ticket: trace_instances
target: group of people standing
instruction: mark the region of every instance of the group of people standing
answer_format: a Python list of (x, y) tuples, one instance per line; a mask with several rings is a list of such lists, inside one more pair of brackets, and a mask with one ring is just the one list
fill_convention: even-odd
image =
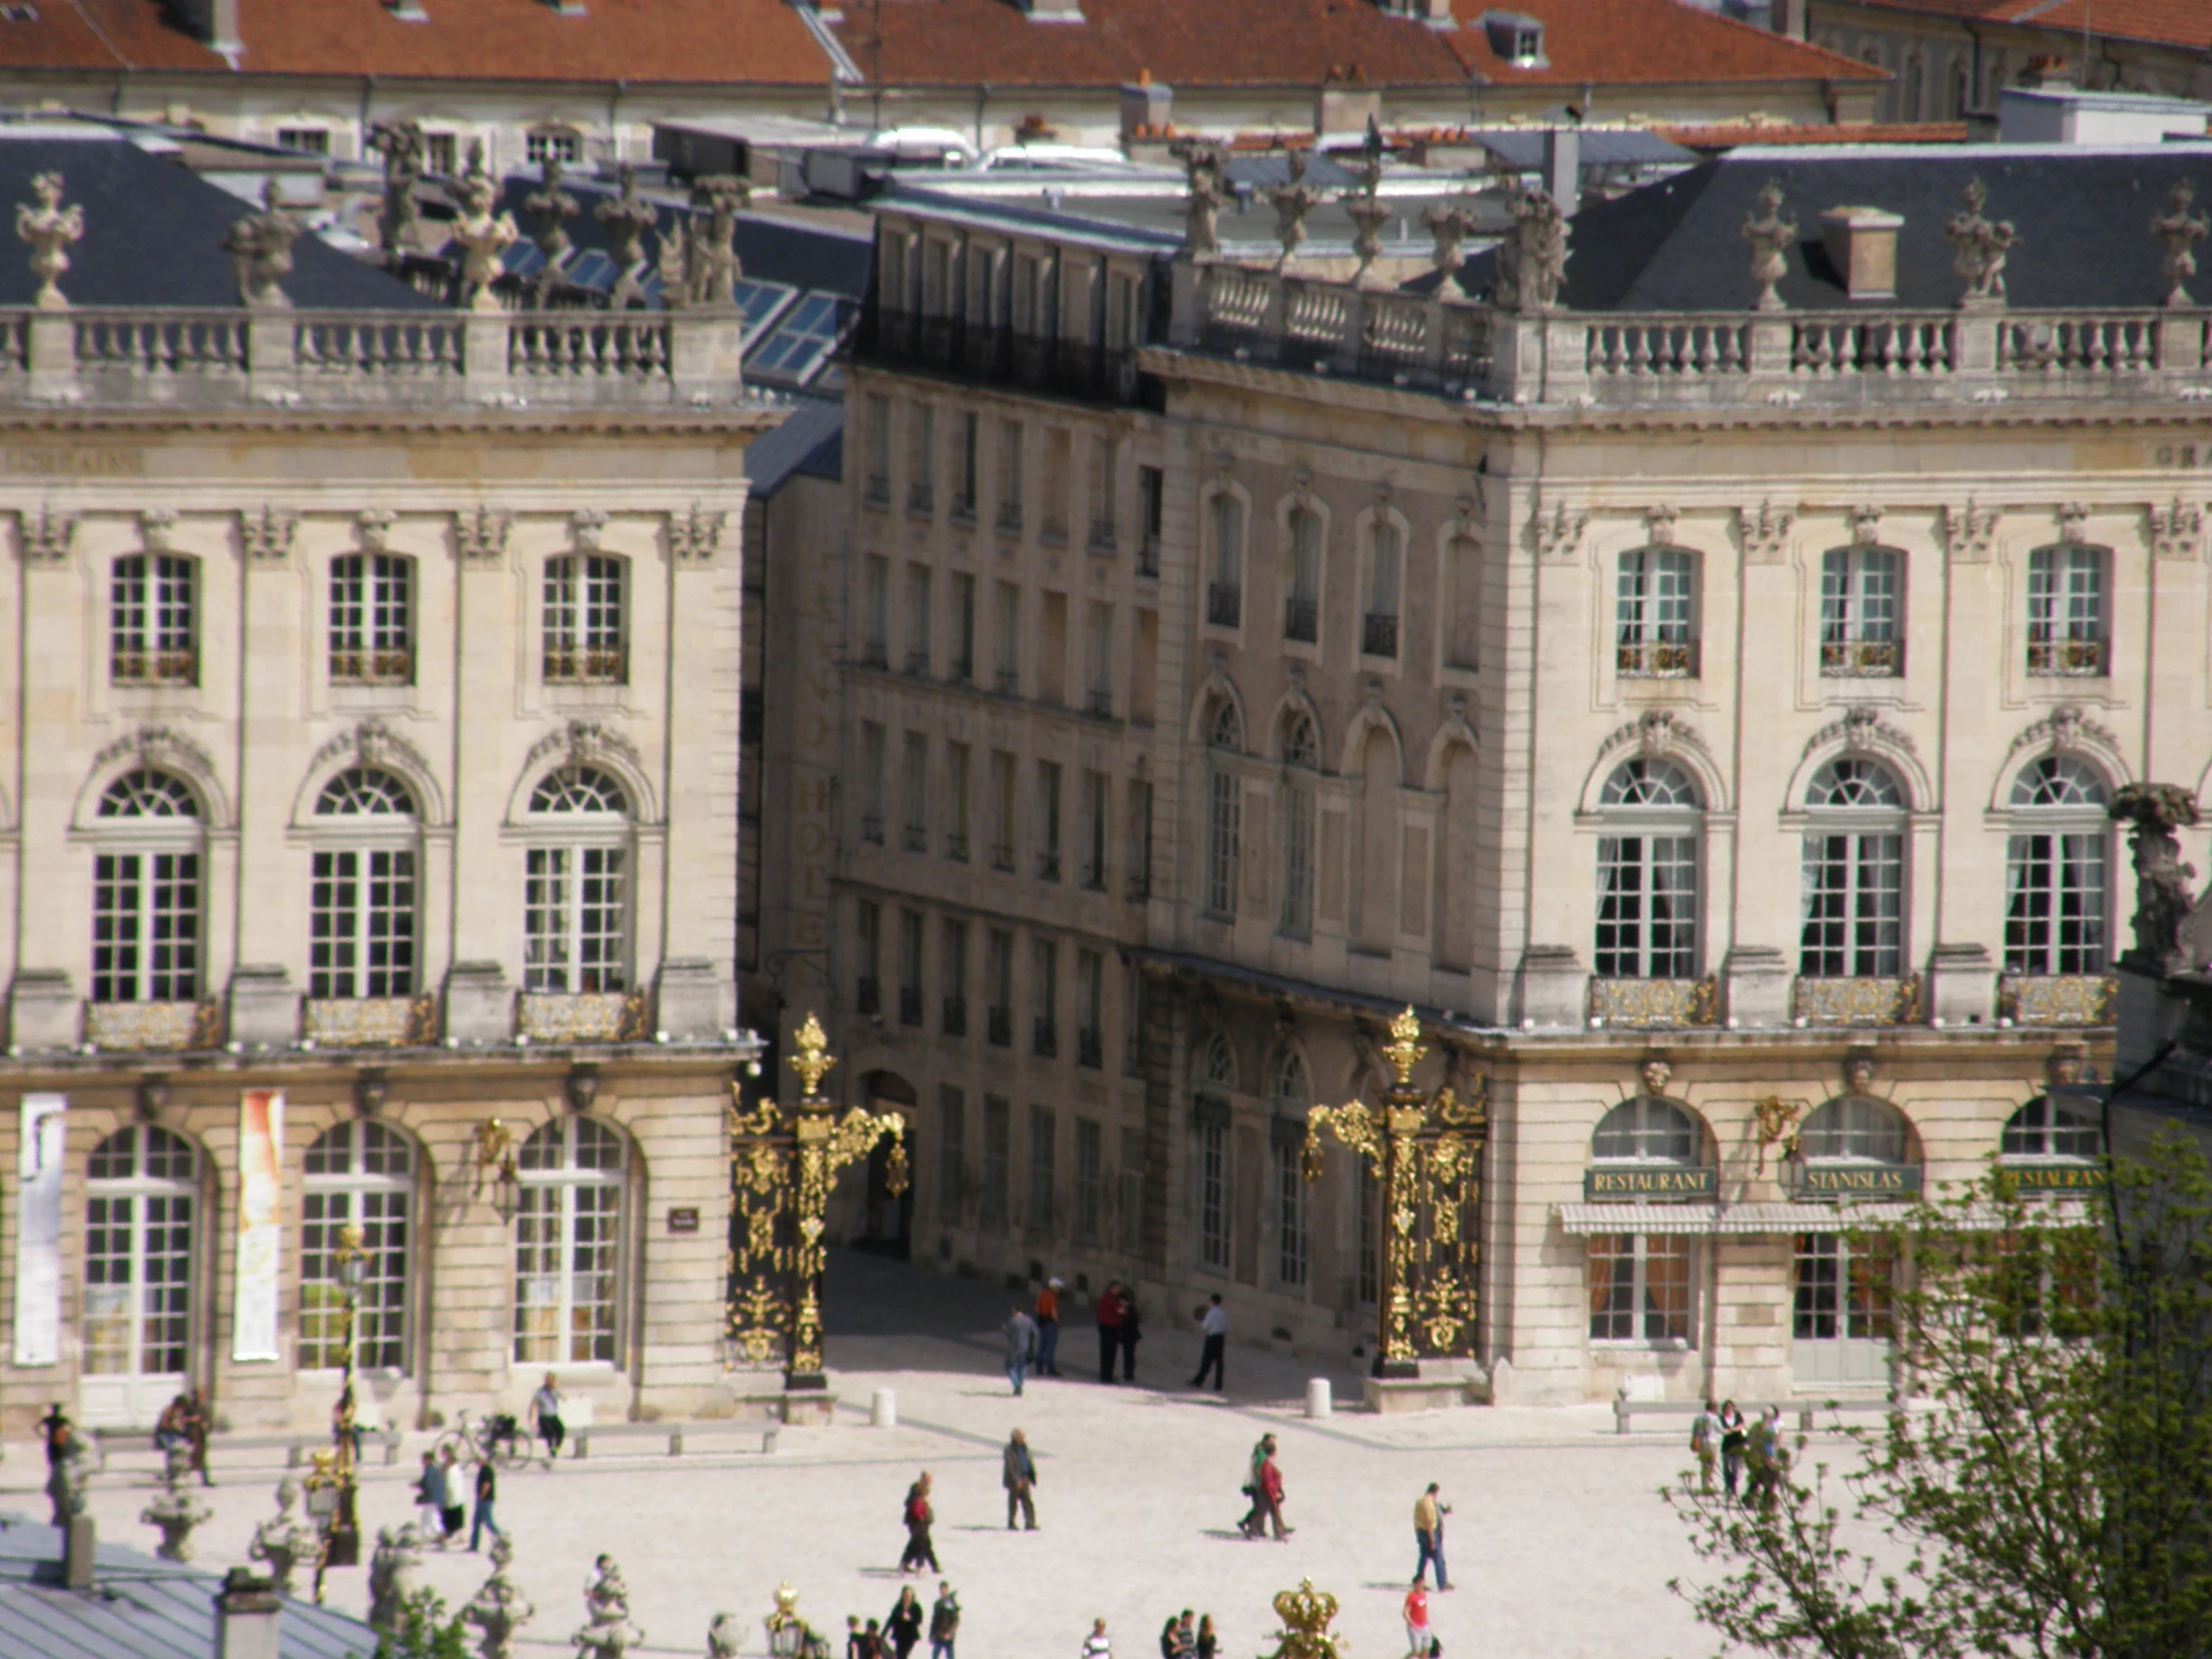
[(1702, 1490), (1710, 1495), (1714, 1489), (1714, 1471), (1718, 1463), (1727, 1499), (1736, 1501), (1743, 1483), (1742, 1501), (1768, 1506), (1774, 1502), (1787, 1461), (1780, 1404), (1770, 1404), (1749, 1426), (1733, 1398), (1717, 1406), (1709, 1398), (1693, 1420), (1689, 1444), (1699, 1463)]
[[(848, 1616), (845, 1659), (907, 1659), (920, 1642), (924, 1627), (924, 1611), (912, 1586), (902, 1586), (897, 1600), (883, 1620), (868, 1619), (863, 1626), (858, 1616)], [(926, 1627), (931, 1659), (955, 1659), (955, 1648), (961, 1613), (958, 1599), (948, 1582), (940, 1580), (938, 1598), (926, 1613)]]
[[(1033, 1310), (1016, 1302), (1004, 1327), (1004, 1369), (1014, 1395), (1020, 1396), (1028, 1376), (1060, 1377), (1056, 1356), (1061, 1324), (1062, 1280), (1054, 1276), (1035, 1295)], [(1099, 1345), (1099, 1380), (1112, 1384), (1118, 1363), (1122, 1382), (1136, 1382), (1137, 1347), (1143, 1336), (1142, 1318), (1134, 1292), (1120, 1281), (1109, 1282), (1093, 1306)], [(1205, 1387), (1210, 1373), (1215, 1391), (1225, 1390), (1225, 1352), (1230, 1323), (1220, 1294), (1214, 1293), (1208, 1304), (1195, 1312), (1203, 1339), (1198, 1369), (1189, 1386)]]

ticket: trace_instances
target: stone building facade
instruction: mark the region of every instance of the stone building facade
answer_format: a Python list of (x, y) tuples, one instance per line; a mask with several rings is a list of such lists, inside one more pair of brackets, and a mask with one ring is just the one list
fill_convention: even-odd
[[(1853, 1258), (1847, 1198), (1891, 1205), (2007, 1159), (2059, 1194), (2085, 1180), (2096, 1127), (2045, 1094), (2107, 1065), (2121, 859), (2104, 808), (2125, 783), (2174, 777), (2201, 791), (2212, 750), (2205, 658), (2203, 309), (2160, 299), (2159, 247), (2132, 219), (2106, 227), (2107, 266), (2013, 273), (2015, 300), (1962, 304), (1941, 224), (1890, 226), (1894, 299), (1870, 304), (1846, 242), (1810, 264), (1792, 228), (1767, 310), (1738, 233), (1771, 174), (1794, 212), (1961, 191), (1984, 157), (1796, 159), (1778, 152), (1711, 164), (1713, 178), (1585, 212), (1564, 285), (1541, 226), (1521, 245), (1521, 305), (1488, 305), (1240, 268), (1086, 233), (890, 201), (879, 214), (883, 277), (846, 432), (855, 568), (848, 573), (835, 971), (847, 1046), (919, 1104), (915, 1252), (990, 1269), (1133, 1278), (1163, 1320), (1219, 1288), (1244, 1334), (1344, 1351), (1371, 1341), (1379, 1229), (1371, 1184), (1342, 1150), (1311, 1188), (1297, 1167), (1308, 1105), (1379, 1096), (1381, 1019), (1412, 1002), (1435, 1045), (1416, 1082), (1487, 1095), (1477, 1361), (1507, 1361), (1518, 1399), (1882, 1388), (1890, 1380), (1882, 1264)], [(1063, 670), (1025, 660), (1004, 693), (942, 684), (968, 583), (1014, 590)], [(1148, 804), (1139, 905), (1121, 809), (1110, 810), (1105, 892), (1068, 884), (1081, 827), (1034, 806), (1047, 766)], [(992, 775), (938, 740), (1012, 757), (1012, 869), (947, 883), (946, 833), (991, 834)], [(1066, 1031), (1069, 952), (1109, 953), (1096, 1070), (1034, 1053), (1038, 1022)], [(1145, 533), (1078, 551), (1089, 486), (1075, 456), (1106, 435)], [(993, 532), (1006, 466), (986, 451), (973, 528), (950, 516), (969, 475), (963, 439), (968, 414), (1023, 455), (1020, 532)], [(1096, 721), (1083, 719), (1085, 606), (1113, 616), (1110, 680)], [(2096, 158), (2042, 158), (2012, 187), (2102, 201)], [(901, 759), (916, 736), (928, 808), (909, 851)], [(945, 1032), (939, 1002), (997, 999), (1007, 1017)], [(929, 598), (932, 654), (907, 668), (912, 595)], [(998, 273), (1058, 299), (1053, 311), (1001, 307)], [(1014, 972), (1001, 977), (972, 940), (1010, 934)], [(2184, 146), (2144, 188), (2158, 194), (2203, 154)], [(1120, 314), (1153, 328), (1122, 373)], [(990, 611), (977, 609), (977, 674), (992, 672)], [(1457, 276), (1486, 291), (1488, 258)]]

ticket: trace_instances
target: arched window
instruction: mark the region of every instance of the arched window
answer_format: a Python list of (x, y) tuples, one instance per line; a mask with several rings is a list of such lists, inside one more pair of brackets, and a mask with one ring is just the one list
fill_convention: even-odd
[(318, 846), (311, 858), (309, 996), (316, 999), (410, 996), (414, 991), (417, 898), (416, 806), (411, 790), (393, 774), (371, 766), (342, 770), (324, 786), (315, 803), (316, 830), (355, 844)]
[(2008, 1165), (2018, 1162), (2051, 1161), (2089, 1162), (2101, 1158), (2104, 1148), (2102, 1129), (2097, 1119), (2077, 1104), (2045, 1096), (2033, 1099), (2018, 1109), (2004, 1125), (2000, 1139), (2000, 1162)]
[(525, 990), (538, 993), (567, 994), (620, 991), (627, 987), (627, 901), (628, 802), (622, 787), (604, 771), (588, 766), (566, 766), (550, 774), (535, 787), (529, 805), (533, 844), (526, 852), (525, 911)]
[(1225, 1094), (1233, 1090), (1235, 1078), (1233, 1057), (1227, 1040), (1218, 1033), (1209, 1037), (1201, 1051), (1196, 1073), (1201, 1088), (1210, 1088)]
[(1196, 1086), (1193, 1117), (1197, 1142), (1195, 1158), (1199, 1266), (1225, 1272), (1230, 1264), (1228, 1218), (1230, 1103), (1228, 1097), (1235, 1085), (1234, 1060), (1227, 1040), (1217, 1033), (1209, 1037), (1199, 1053), (1194, 1071)]
[[(1589, 1239), (1586, 1283), (1589, 1306), (1588, 1334), (1592, 1342), (1678, 1348), (1688, 1345), (1694, 1327), (1695, 1239), (1661, 1231), (1594, 1235)], [(1611, 1171), (1694, 1170), (1703, 1166), (1701, 1129), (1694, 1118), (1673, 1102), (1654, 1096), (1638, 1096), (1615, 1105), (1600, 1121), (1591, 1139), (1592, 1168)], [(1639, 1197), (1680, 1195), (1639, 1192)]]
[(627, 560), (611, 555), (576, 553), (549, 558), (545, 563), (543, 606), (543, 668), (545, 681), (572, 684), (626, 684), (625, 611)]
[(343, 1295), (333, 1258), (345, 1226), (359, 1227), (364, 1260), (354, 1331), (357, 1367), (397, 1371), (405, 1367), (414, 1162), (411, 1146), (401, 1134), (379, 1123), (357, 1119), (335, 1125), (318, 1136), (305, 1153), (301, 1213), (299, 1369), (332, 1371), (343, 1366)]
[(94, 857), (92, 998), (95, 1003), (183, 1002), (198, 999), (202, 828), (199, 799), (182, 779), (159, 770), (137, 769), (109, 784), (95, 809), (103, 844)]
[(1368, 555), (1366, 606), (1363, 622), (1362, 653), (1371, 656), (1393, 659), (1397, 656), (1403, 549), (1403, 536), (1394, 521), (1379, 517), (1370, 531)]
[(383, 553), (354, 553), (333, 558), (330, 568), (328, 644), (330, 678), (336, 683), (405, 685), (412, 682), (411, 626), (414, 561), (402, 555)]
[(1910, 1131), (1904, 1116), (1887, 1102), (1871, 1096), (1851, 1095), (1832, 1099), (1809, 1114), (1798, 1133), (1798, 1148), (1808, 1164), (1839, 1163), (1872, 1163), (1898, 1166), (1909, 1161)]
[(197, 1152), (190, 1143), (162, 1127), (141, 1124), (115, 1132), (94, 1148), (88, 1169), (83, 1317), (84, 1368), (89, 1378), (115, 1378), (113, 1385), (85, 1385), (87, 1413), (98, 1402), (104, 1414), (146, 1419), (186, 1384), (193, 1324), (193, 1252), (200, 1173)]
[(1591, 1145), (1592, 1161), (1600, 1163), (1636, 1162), (1693, 1166), (1700, 1163), (1700, 1135), (1696, 1121), (1676, 1104), (1656, 1096), (1642, 1096), (1621, 1102), (1607, 1113), (1594, 1132)]
[(1801, 886), (1803, 897), (1800, 974), (1817, 977), (1896, 977), (1903, 969), (1904, 798), (1892, 773), (1874, 762), (1843, 758), (1820, 768), (1807, 794), (1808, 829), (1803, 840)]
[(2020, 975), (2096, 974), (2104, 971), (2109, 900), (2108, 852), (2111, 830), (2105, 815), (2106, 793), (2103, 781), (2089, 766), (2069, 757), (2045, 756), (2022, 769), (2011, 790), (2012, 831), (2008, 836), (2005, 941), (2005, 970)]
[(1281, 785), (1283, 885), (1279, 918), (1280, 931), (1297, 939), (1311, 936), (1314, 904), (1315, 778), (1319, 762), (1319, 745), (1312, 717), (1297, 712), (1286, 719), (1282, 747), (1283, 772)]
[(1207, 623), (1233, 629), (1241, 624), (1242, 572), (1245, 532), (1245, 508), (1242, 499), (1228, 489), (1219, 489), (1209, 497), (1210, 577), (1207, 596)]
[(1323, 519), (1317, 511), (1303, 506), (1292, 509), (1288, 521), (1291, 560), (1287, 587), (1284, 632), (1286, 640), (1309, 644), (1317, 643), (1323, 555)]
[(1224, 697), (1209, 714), (1206, 724), (1208, 809), (1206, 822), (1205, 908), (1208, 914), (1224, 919), (1234, 914), (1239, 851), (1241, 784), (1233, 763), (1244, 752), (1241, 725), (1234, 705)]
[(595, 1119), (572, 1115), (543, 1125), (526, 1140), (518, 1157), (521, 1187), (518, 1211), (514, 1358), (521, 1365), (612, 1363), (617, 1359), (620, 1305), (621, 1239), (626, 1150), (621, 1134)]
[(114, 685), (190, 687), (197, 684), (197, 593), (199, 561), (190, 557), (150, 552), (122, 556), (113, 562), (111, 577), (111, 678)]
[(1276, 1193), (1276, 1281), (1283, 1288), (1302, 1288), (1307, 1284), (1309, 1265), (1308, 1185), (1304, 1177), (1302, 1147), (1311, 1095), (1305, 1063), (1295, 1051), (1285, 1050), (1278, 1058), (1270, 1077), (1274, 1117), (1271, 1133)]
[(1594, 970), (1600, 978), (1641, 979), (1693, 978), (1697, 975), (1701, 802), (1694, 782), (1671, 762), (1638, 758), (1620, 765), (1603, 787), (1599, 803), (1608, 820), (1608, 832), (1600, 836), (1598, 854), (1599, 889)]

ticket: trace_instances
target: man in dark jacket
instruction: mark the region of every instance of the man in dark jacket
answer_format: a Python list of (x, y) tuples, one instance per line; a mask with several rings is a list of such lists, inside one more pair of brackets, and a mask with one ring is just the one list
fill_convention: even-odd
[(1032, 1493), (1037, 1478), (1035, 1465), (1022, 1429), (1013, 1429), (1002, 1455), (1002, 1483), (1007, 1495), (1007, 1529), (1014, 1529), (1017, 1506), (1028, 1530), (1036, 1530), (1036, 1521)]

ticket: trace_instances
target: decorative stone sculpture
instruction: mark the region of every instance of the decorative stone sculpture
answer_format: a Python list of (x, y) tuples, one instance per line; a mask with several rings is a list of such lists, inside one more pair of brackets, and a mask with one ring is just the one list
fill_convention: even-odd
[(717, 1614), (711, 1624), (708, 1634), (707, 1659), (738, 1659), (741, 1649), (741, 1623), (736, 1615), (723, 1610)]
[(1224, 177), (1226, 154), (1219, 145), (1197, 140), (1179, 142), (1170, 149), (1184, 163), (1187, 173), (1186, 224), (1183, 254), (1193, 259), (1216, 258), (1220, 252), (1216, 225), (1219, 211), (1229, 197)]
[(1369, 285), (1371, 268), (1382, 251), (1382, 231), (1392, 211), (1378, 200), (1382, 166), (1382, 147), (1380, 135), (1371, 118), (1367, 142), (1364, 148), (1360, 185), (1340, 198), (1341, 204), (1354, 222), (1353, 246), (1358, 264), (1353, 279), (1356, 286)]
[(644, 301), (644, 292), (636, 276), (645, 262), (643, 246), (644, 234), (658, 224), (656, 209), (637, 195), (635, 169), (625, 163), (620, 172), (620, 193), (615, 199), (598, 204), (593, 216), (608, 229), (611, 241), (610, 257), (622, 275), (609, 300), (617, 308)]
[(535, 245), (543, 256), (548, 274), (558, 266), (573, 246), (564, 229), (564, 222), (579, 211), (574, 197), (562, 189), (563, 169), (558, 157), (548, 154), (543, 164), (541, 189), (524, 198), (524, 209), (536, 218)]
[(580, 1659), (622, 1659), (631, 1647), (644, 1644), (646, 1632), (630, 1622), (627, 1588), (617, 1564), (610, 1555), (600, 1555), (585, 1588), (586, 1622), (571, 1638)]
[(513, 1556), (511, 1541), (504, 1533), (496, 1537), (491, 1553), (493, 1572), (462, 1611), (463, 1619), (480, 1631), (480, 1659), (511, 1659), (515, 1631), (534, 1617), (535, 1610), (510, 1577), (508, 1570)]
[(1531, 315), (1555, 308), (1568, 257), (1567, 229), (1557, 203), (1543, 190), (1521, 192), (1509, 205), (1515, 223), (1497, 249), (1491, 300), (1498, 307)]
[(492, 214), (499, 188), (486, 169), (483, 146), (479, 140), (471, 144), (465, 173), (454, 188), (461, 215), (452, 234), (463, 250), (463, 278), (469, 307), (480, 312), (496, 312), (500, 307), (490, 285), (499, 275), (501, 255), (519, 238), (510, 213)]
[(1462, 247), (1464, 239), (1476, 228), (1475, 217), (1468, 206), (1455, 200), (1433, 204), (1423, 212), (1422, 223), (1432, 236), (1432, 266), (1440, 274), (1436, 293), (1443, 298), (1464, 297), (1464, 291), (1459, 282), (1459, 273), (1463, 264)]
[(222, 245), (232, 257), (238, 277), (242, 302), (251, 308), (289, 308), (291, 302), (278, 284), (293, 271), (292, 246), (303, 232), (299, 220), (277, 207), (277, 183), (274, 176), (264, 183), (262, 212), (237, 220)]
[(2133, 948), (2122, 958), (2126, 964), (2152, 973), (2170, 973), (2189, 966), (2180, 935), (2193, 904), (2189, 883), (2197, 872), (2182, 860), (2176, 830), (2194, 827), (2200, 819), (2193, 793), (2176, 785), (2136, 784), (2123, 787), (2115, 795), (2108, 810), (2113, 821), (2128, 825), (2137, 885)]
[(266, 1562), (279, 1594), (290, 1594), (294, 1569), (304, 1562), (312, 1562), (319, 1555), (319, 1540), (315, 1531), (292, 1513), (301, 1495), (299, 1485), (287, 1474), (276, 1489), (277, 1515), (259, 1524), (249, 1548), (250, 1558)]
[(2179, 180), (2172, 187), (2166, 213), (2150, 221), (2150, 233), (2164, 251), (2160, 274), (2170, 289), (2163, 302), (2167, 307), (2185, 307), (2194, 303), (2184, 283), (2198, 271), (2193, 246), (2205, 238), (2212, 225), (2204, 215), (2190, 213), (2195, 193), (2188, 180)]
[(2018, 240), (2012, 222), (1990, 222), (1982, 213), (1987, 191), (1978, 178), (1970, 180), (1963, 191), (1963, 210), (1950, 218), (1943, 233), (1955, 250), (1954, 270), (1967, 283), (1961, 303), (1967, 307), (2001, 305), (2006, 297), (2002, 273), (2010, 250)]
[(51, 1465), (45, 1489), (52, 1505), (52, 1525), (58, 1530), (65, 1530), (72, 1519), (83, 1513), (86, 1507), (86, 1471), (84, 1465), (88, 1444), (76, 1430), (71, 1429)]
[(1291, 151), (1288, 156), (1289, 174), (1286, 184), (1271, 189), (1269, 196), (1277, 214), (1277, 236), (1282, 251), (1278, 263), (1278, 270), (1288, 267), (1305, 240), (1305, 219), (1308, 212), (1322, 200), (1320, 191), (1306, 184), (1307, 158), (1304, 151)]
[(384, 159), (382, 202), (378, 220), (379, 245), (388, 263), (396, 261), (411, 250), (416, 240), (419, 218), (413, 190), (424, 174), (425, 142), (420, 124), (411, 121), (375, 124), (369, 133), (369, 147), (380, 152)]
[(62, 207), (63, 179), (59, 172), (37, 174), (31, 185), (38, 206), (19, 205), (16, 224), (19, 238), (31, 247), (30, 268), (40, 284), (33, 301), (39, 309), (65, 309), (70, 303), (57, 286), (58, 278), (71, 265), (64, 250), (82, 239), (85, 230), (81, 206)]
[(1759, 214), (1747, 216), (1740, 233), (1752, 250), (1751, 276), (1760, 288), (1754, 305), (1763, 312), (1787, 308), (1775, 286), (1787, 272), (1786, 252), (1798, 240), (1798, 221), (1781, 217), (1783, 193), (1779, 180), (1769, 179), (1758, 194)]
[(734, 303), (734, 286), (743, 270), (734, 248), (735, 220), (750, 205), (751, 183), (735, 175), (714, 175), (695, 179), (692, 200), (694, 208), (707, 211), (704, 231), (695, 217), (692, 223), (688, 265), (687, 298), (694, 306), (726, 306)]
[(162, 1536), (156, 1552), (161, 1558), (181, 1562), (192, 1560), (191, 1532), (212, 1516), (212, 1510), (179, 1480), (185, 1460), (172, 1456), (165, 1472), (164, 1488), (142, 1512), (141, 1521), (159, 1528)]
[(396, 1529), (380, 1528), (369, 1566), (367, 1584), (370, 1601), (367, 1621), (372, 1628), (382, 1631), (395, 1631), (399, 1626), (405, 1606), (419, 1588), (418, 1574), (421, 1563), (419, 1534), (411, 1522)]

